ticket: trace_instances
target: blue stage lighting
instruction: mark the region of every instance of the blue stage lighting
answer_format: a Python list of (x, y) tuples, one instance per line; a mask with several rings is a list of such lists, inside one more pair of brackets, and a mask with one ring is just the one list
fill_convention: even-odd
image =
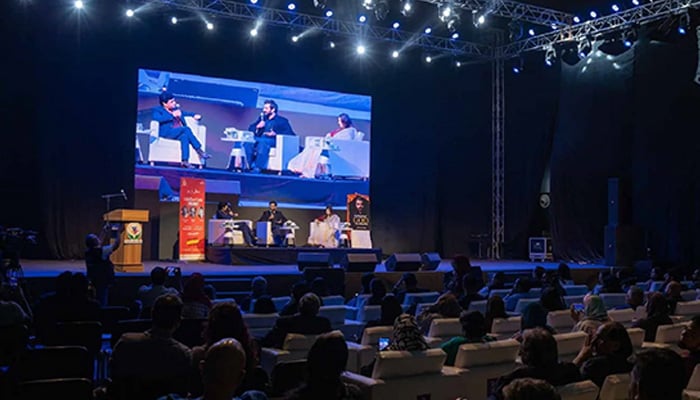
[(177, 17), (173, 17), (175, 16), (171, 17), (171, 20), (170, 20), (173, 25), (177, 24), (178, 22), (178, 21)]
[(632, 0), (632, 4), (635, 6), (639, 6), (640, 5), (640, 1), (638, 0)]
[(425, 58), (425, 62), (428, 63), (432, 63), (433, 59), (431, 56), (426, 56)]
[(325, 14), (325, 16), (329, 18), (333, 16), (333, 11), (331, 10), (327, 10)]
[(77, 9), (82, 10), (84, 7), (84, 2), (81, 0), (76, 0), (74, 3), (74, 7)]
[(250, 3), (255, 5), (256, 4), (258, 3), (258, 0), (250, 0)]
[(296, 7), (295, 3), (289, 3), (287, 6), (288, 10), (293, 11), (297, 8)]
[(398, 58), (400, 54), (398, 51), (394, 50), (392, 53), (392, 58)]
[(631, 48), (633, 44), (631, 40), (626, 39), (623, 43), (625, 47), (630, 48)]
[(682, 35), (684, 35), (688, 32), (686, 30), (683, 26), (679, 26), (678, 29), (678, 33)]
[(393, 26), (394, 29), (398, 29), (400, 27), (400, 23), (397, 21), (398, 22), (394, 22), (392, 26)]
[(581, 21), (580, 17), (576, 16), (574, 16), (573, 21), (573, 22), (577, 24), (581, 22)]
[(596, 11), (591, 11), (589, 14), (591, 18), (595, 18), (594, 19), (598, 17), (596, 16), (598, 16)]
[(432, 28), (431, 27), (427, 27), (424, 29), (424, 33), (426, 34), (430, 34), (432, 32)]
[(515, 66), (512, 68), (513, 72), (513, 73), (518, 74), (522, 71), (521, 70), (519, 66)]
[(132, 9), (127, 9), (125, 15), (126, 13), (126, 16), (130, 18), (134, 16), (135, 14), (134, 10)]
[(363, 45), (358, 45), (356, 48), (356, 50), (357, 54), (362, 55), (364, 55), (366, 52), (366, 47)]
[(611, 8), (614, 12), (618, 12), (620, 11), (620, 7), (616, 4), (613, 4), (611, 7)]
[(252, 28), (254, 29), (251, 29), (249, 33), (251, 37), (256, 37), (258, 34), (258, 29), (256, 28)]
[(210, 22), (207, 22), (206, 24), (206, 28), (209, 30), (213, 30), (214, 28), (214, 24)]
[(358, 18), (358, 21), (361, 23), (365, 23), (367, 19), (368, 18), (364, 15), (360, 15)]
[(535, 33), (534, 29), (529, 29), (528, 34), (531, 36), (535, 36), (536, 33)]
[(457, 40), (460, 36), (459, 33), (455, 32), (456, 33), (453, 33), (451, 37), (453, 40)]

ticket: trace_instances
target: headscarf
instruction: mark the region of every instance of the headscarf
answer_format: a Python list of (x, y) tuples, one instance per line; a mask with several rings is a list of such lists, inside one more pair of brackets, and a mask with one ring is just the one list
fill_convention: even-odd
[(388, 350), (407, 351), (420, 351), (428, 349), (428, 346), (420, 330), (414, 317), (409, 314), (402, 314), (394, 321), (392, 342), (387, 348)]
[(604, 321), (608, 320), (607, 310), (603, 301), (598, 295), (590, 295), (585, 298), (584, 320), (591, 320)]
[(199, 273), (193, 273), (190, 277), (185, 283), (183, 290), (182, 297), (183, 303), (192, 302), (190, 303), (196, 302), (201, 303), (209, 307), (212, 305), (211, 301), (206, 295), (204, 291), (204, 287), (205, 283), (203, 275)]

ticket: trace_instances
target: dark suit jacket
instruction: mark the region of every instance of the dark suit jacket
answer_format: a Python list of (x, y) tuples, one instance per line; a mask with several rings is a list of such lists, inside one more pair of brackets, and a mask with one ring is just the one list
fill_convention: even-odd
[[(277, 210), (275, 212), (275, 217), (273, 221), (272, 219), (273, 225), (282, 225), (285, 221), (286, 223), (287, 219), (281, 211)], [(269, 221), (270, 214), (270, 210), (265, 210), (262, 214), (258, 221), (262, 222), (266, 222)]]
[(304, 316), (297, 314), (290, 317), (282, 317), (277, 320), (275, 325), (262, 341), (263, 347), (281, 348), (288, 333), (292, 333), (305, 334), (309, 335), (330, 332), (332, 329), (330, 322), (327, 318), (318, 316)]
[(269, 132), (273, 131), (277, 134), (282, 135), (290, 135), (294, 136), (295, 134), (291, 127), (290, 122), (285, 118), (277, 115), (272, 119), (265, 121), (265, 127), (259, 130), (256, 127), (260, 120), (258, 119), (249, 125), (249, 131), (255, 132), (256, 136), (261, 136), (265, 132)]
[[(173, 116), (162, 106), (153, 109), (152, 115), (153, 119), (159, 122), (159, 136), (167, 137), (169, 132), (177, 128), (173, 127), (174, 120)], [(181, 118), (182, 126), (186, 126), (185, 116), (194, 116), (196, 113), (182, 111), (182, 116)]]

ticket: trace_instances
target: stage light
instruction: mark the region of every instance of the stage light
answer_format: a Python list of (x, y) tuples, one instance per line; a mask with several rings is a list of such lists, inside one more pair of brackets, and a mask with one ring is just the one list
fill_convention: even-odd
[(258, 0), (250, 0), (250, 3), (254, 5), (258, 3)]
[(635, 6), (639, 6), (640, 5), (640, 1), (638, 0), (632, 0), (632, 4)]
[(77, 9), (81, 10), (84, 9), (84, 2), (81, 0), (76, 0), (74, 3), (74, 7)]
[(360, 15), (358, 19), (359, 22), (361, 23), (365, 23), (367, 19), (368, 18), (364, 15)]
[(432, 63), (433, 59), (431, 56), (426, 56), (425, 59), (424, 59), (426, 63)]
[(460, 36), (458, 32), (456, 32), (452, 34), (451, 38), (454, 40), (460, 39), (459, 38)]
[(134, 10), (132, 9), (127, 9), (125, 15), (130, 18), (134, 16), (135, 14)]
[(327, 18), (331, 18), (334, 14), (332, 10), (327, 10), (325, 14), (325, 15)]
[(595, 19), (598, 16), (596, 11), (591, 11), (589, 14), (591, 18)]
[(581, 22), (581, 21), (580, 17), (576, 16), (574, 16), (573, 21), (573, 22), (577, 24)]
[(513, 68), (512, 69), (515, 74), (520, 74), (521, 70), (519, 66), (513, 66)]
[(296, 9), (296, 4), (292, 2), (287, 5), (288, 10), (293, 11)]
[(206, 28), (209, 30), (213, 30), (214, 28), (214, 24), (210, 22), (207, 22), (206, 24)]
[(679, 26), (678, 29), (678, 33), (682, 35), (685, 35), (687, 33), (685, 28), (681, 26)]
[(440, 12), (440, 17), (443, 18), (449, 18), (452, 13), (452, 9), (450, 5), (449, 4), (445, 4), (443, 5), (439, 5), (438, 8), (441, 9)]
[(535, 36), (536, 34), (537, 33), (533, 30), (535, 29), (529, 29), (528, 34), (531, 36)]
[(364, 55), (366, 52), (366, 47), (363, 45), (359, 45), (356, 47), (356, 51), (358, 55)]
[(678, 33), (681, 35), (685, 35), (690, 26), (689, 15), (686, 13), (681, 15), (679, 19)]
[(377, 20), (381, 21), (385, 19), (389, 13), (390, 9), (388, 2), (388, 0), (379, 0), (374, 7), (374, 13)]
[(414, 1), (412, 0), (401, 0), (401, 13), (402, 15), (407, 17), (411, 15), (412, 15), (413, 12), (415, 7), (414, 6)]
[(398, 22), (394, 22), (392, 26), (393, 26), (393, 29), (399, 29), (400, 25), (400, 23)]
[(398, 51), (394, 50), (392, 53), (392, 58), (398, 58), (400, 54)]
[(462, 65), (461, 61), (456, 61), (455, 63), (455, 67), (460, 68)]
[(579, 58), (583, 59), (587, 57), (590, 53), (592, 49), (591, 41), (588, 37), (584, 37), (584, 38), (580, 40), (577, 47), (577, 51), (579, 56)]
[(254, 29), (251, 29), (249, 33), (251, 37), (257, 37), (259, 32), (257, 28), (252, 28)]
[(178, 21), (177, 17), (172, 16), (170, 21), (173, 25), (178, 23)]
[(374, 9), (375, 6), (374, 1), (375, 0), (363, 0), (362, 3), (362, 5), (365, 9), (370, 10)]
[(472, 16), (472, 21), (474, 26), (478, 28), (479, 27), (485, 24), (486, 20), (486, 16), (485, 13), (479, 12), (475, 11), (474, 9)]
[(424, 33), (426, 34), (430, 34), (432, 32), (432, 28), (431, 27), (427, 27), (424, 29)]
[(553, 66), (556, 61), (557, 53), (555, 48), (550, 46), (546, 49), (545, 54), (545, 64), (550, 67)]
[(292, 35), (291, 41), (295, 43), (299, 41), (300, 37), (296, 35), (294, 35), (293, 37)]
[(613, 11), (614, 12), (618, 12), (620, 11), (620, 7), (616, 4), (613, 4), (611, 7), (611, 8)]
[(313, 2), (315, 7), (320, 9), (324, 9), (327, 5), (327, 0), (314, 0)]
[(331, 41), (329, 43), (329, 48), (331, 49), (335, 49), (336, 45), (335, 42)]
[(637, 33), (635, 29), (629, 29), (623, 33), (623, 43), (626, 48), (631, 48), (634, 43), (637, 39)]

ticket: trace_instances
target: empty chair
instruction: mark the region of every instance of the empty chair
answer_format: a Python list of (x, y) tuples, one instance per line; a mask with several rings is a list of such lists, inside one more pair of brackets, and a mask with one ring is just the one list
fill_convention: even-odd
[(440, 295), (438, 292), (427, 292), (423, 293), (406, 293), (405, 295), (403, 305), (409, 305), (421, 303), (435, 303)]
[(573, 360), (585, 343), (587, 335), (585, 332), (579, 331), (580, 332), (563, 333), (554, 335), (557, 345), (560, 362), (568, 362)]
[(638, 306), (634, 311), (635, 316), (634, 319), (637, 319), (635, 320), (646, 318), (647, 316), (646, 308), (643, 306)]
[(658, 326), (657, 331), (656, 338), (654, 343), (669, 344), (673, 344), (677, 343), (680, 339), (680, 335), (685, 326), (684, 324), (674, 324), (672, 325), (664, 325)]
[(325, 306), (320, 307), (318, 315), (327, 318), (330, 322), (333, 327), (338, 327), (342, 326), (345, 322), (345, 318), (346, 310), (344, 305)]
[(323, 306), (325, 306), (344, 305), (345, 300), (343, 296), (337, 295), (339, 296), (326, 296), (321, 298)]
[(599, 389), (592, 381), (588, 380), (586, 381), (577, 382), (562, 386), (556, 387), (557, 391), (560, 395), (562, 400), (597, 400)]
[(487, 381), (498, 378), (511, 372), (516, 366), (516, 361), (520, 346), (519, 342), (513, 339), (485, 343), (465, 344), (460, 346), (455, 362), (455, 368), (467, 369), (467, 382), (465, 387), (458, 394), (470, 399), (483, 399), (487, 398)]
[(697, 296), (697, 291), (694, 289), (690, 290), (686, 290), (681, 292), (681, 296), (683, 299), (683, 301), (687, 302), (696, 300)]
[[(415, 317), (416, 316), (421, 315), (424, 311), (434, 305), (436, 303), (420, 303), (416, 305)], [(404, 311), (406, 311), (406, 308), (404, 308)], [(470, 303), (473, 304), (474, 302)]]
[(10, 373), (14, 380), (19, 382), (26, 381), (63, 378), (85, 378), (92, 379), (92, 374), (93, 364), (92, 358), (85, 347), (77, 346), (50, 346), (48, 347), (27, 349), (10, 369)]
[(565, 310), (552, 311), (547, 314), (547, 324), (551, 327), (557, 332), (567, 332), (571, 330), (574, 326), (574, 322), (571, 316), (571, 313), (569, 309)]
[(451, 338), (462, 335), (462, 326), (459, 318), (437, 318), (432, 320), (429, 328), (427, 341), (431, 347), (437, 347)]
[(377, 305), (378, 306), (363, 306), (358, 310), (356, 320), (366, 322), (379, 319), (381, 316), (381, 306)]
[(607, 376), (601, 388), (599, 395), (599, 400), (628, 400), (628, 393), (630, 382), (630, 376), (628, 372), (627, 374), (616, 374)]
[(515, 333), (520, 331), (521, 325), (521, 317), (517, 317), (501, 318), (497, 318), (493, 320), (491, 328), (491, 332), (496, 338), (501, 339), (506, 339), (512, 337)]
[(643, 347), (643, 343), (645, 334), (644, 330), (640, 328), (627, 328), (627, 331), (631, 341), (632, 345), (635, 349), (640, 349)]
[(564, 285), (563, 287), (565, 291), (566, 296), (583, 296), (589, 292), (590, 291), (587, 285)]
[(695, 301), (681, 302), (677, 303), (675, 313), (675, 315), (690, 316), (694, 316), (700, 314), (700, 300), (693, 300)]
[(627, 327), (631, 326), (632, 322), (636, 319), (636, 315), (635, 311), (630, 308), (626, 308), (628, 309), (610, 310), (608, 312), (608, 317), (612, 320), (620, 323)]
[(523, 298), (519, 299), (514, 310), (515, 314), (521, 314), (524, 308), (528, 305), (534, 303), (539, 302), (539, 298)]
[(272, 300), (274, 304), (276, 309), (279, 312), (290, 300), (291, 302), (291, 297), (289, 296), (284, 296), (280, 297), (273, 297)]
[(618, 307), (622, 307), (626, 306), (626, 293), (603, 293), (599, 295), (608, 310), (613, 309)]
[(57, 324), (55, 329), (47, 338), (47, 344), (54, 346), (81, 346), (87, 349), (91, 356), (95, 357), (100, 352), (102, 344), (102, 327), (100, 323), (95, 321), (81, 321), (77, 322), (62, 322)]
[(263, 348), (261, 352), (261, 367), (269, 374), (271, 374), (276, 364), (282, 362), (305, 360), (309, 351), (319, 335), (306, 335), (290, 333), (285, 338), (284, 343), (281, 349), (267, 348)]
[(487, 300), (481, 300), (477, 301), (474, 301), (470, 302), (469, 306), (468, 311), (478, 311), (485, 315), (486, 311), (487, 305)]
[(574, 295), (570, 296), (568, 295), (563, 297), (565, 303), (567, 307), (571, 307), (573, 304), (578, 303), (583, 303), (583, 301), (584, 295)]
[(51, 399), (49, 398), (80, 400), (91, 400), (93, 388), (91, 380), (83, 378), (61, 378), (59, 379), (38, 380), (23, 382), (19, 385), (19, 399), (24, 400)]

